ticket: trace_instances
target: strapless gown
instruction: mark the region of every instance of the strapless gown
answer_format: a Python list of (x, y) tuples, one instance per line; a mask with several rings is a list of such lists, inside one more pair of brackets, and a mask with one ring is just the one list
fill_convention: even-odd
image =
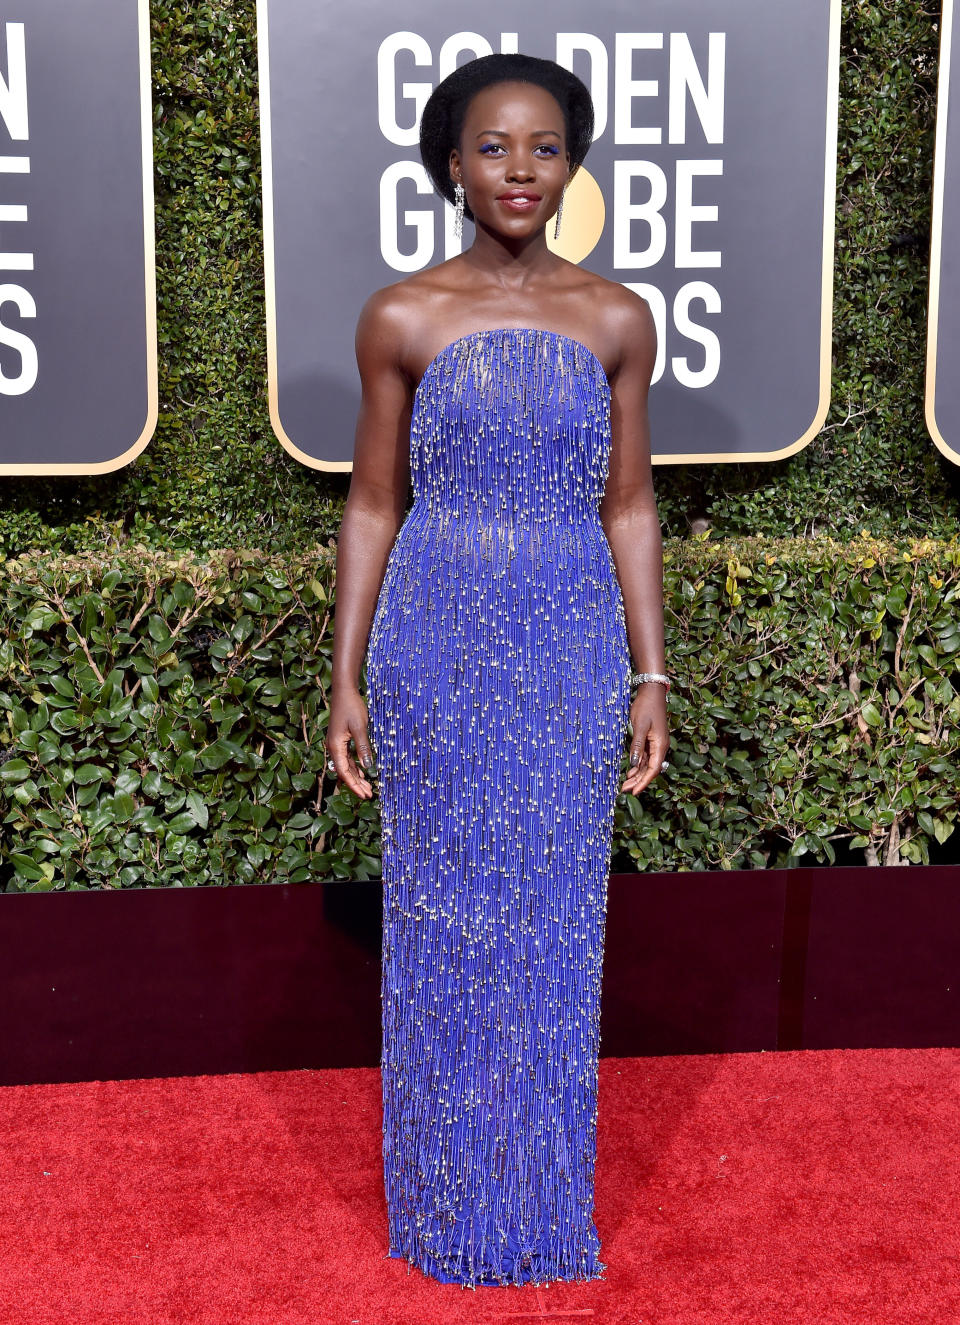
[(415, 393), (409, 440), (414, 502), (391, 549), (371, 626), (365, 666), (370, 735), (377, 761), (381, 817), (383, 898), (382, 1039), (383, 1156), (390, 1256), (405, 1259), (438, 1281), (475, 1285), (600, 1278), (606, 1268), (593, 1215), (601, 979), (613, 818), (629, 712), (630, 659), (621, 591), (598, 511), (610, 462), (610, 392), (603, 366), (578, 340), (545, 329), (478, 330), (447, 345), (429, 365)]

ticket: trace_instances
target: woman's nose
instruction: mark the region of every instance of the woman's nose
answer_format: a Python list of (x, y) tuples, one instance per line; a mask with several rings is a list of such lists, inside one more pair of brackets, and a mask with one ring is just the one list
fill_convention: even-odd
[(508, 177), (528, 180), (534, 177), (533, 159), (514, 156), (512, 160)]

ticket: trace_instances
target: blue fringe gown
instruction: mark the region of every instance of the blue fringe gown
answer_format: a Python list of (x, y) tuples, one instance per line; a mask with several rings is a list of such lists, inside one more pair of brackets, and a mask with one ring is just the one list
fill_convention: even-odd
[(605, 1269), (593, 1215), (600, 993), (613, 817), (629, 710), (630, 660), (621, 592), (598, 512), (610, 461), (610, 391), (602, 365), (584, 345), (560, 333), (524, 328), (478, 331), (448, 344), (429, 365), (415, 395), (410, 436), (413, 504), (391, 550), (370, 631), (366, 664), (370, 732), (379, 771), (383, 892), (382, 1030), (383, 1158), (391, 1256), (405, 1259), (438, 1281), (473, 1285), (599, 1278)]

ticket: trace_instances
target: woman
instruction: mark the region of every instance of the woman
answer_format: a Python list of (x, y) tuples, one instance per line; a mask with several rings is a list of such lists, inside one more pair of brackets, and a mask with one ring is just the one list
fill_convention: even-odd
[[(637, 796), (662, 769), (668, 744), (663, 646), (661, 540), (652, 484), (646, 405), (657, 342), (649, 307), (633, 293), (557, 257), (547, 247), (545, 229), (593, 138), (593, 107), (583, 82), (551, 61), (495, 54), (463, 65), (435, 88), (421, 119), (421, 155), (438, 191), (476, 224), (475, 241), (463, 254), (375, 293), (362, 310), (355, 339), (362, 391), (353, 473), (338, 546), (334, 675), (327, 745), (331, 769), (359, 798), (371, 797), (372, 741), (379, 765), (384, 881), (383, 1026), (383, 1154), (391, 1250), (440, 1281), (474, 1285), (602, 1277), (593, 1216), (600, 983), (614, 804), (628, 717), (632, 727), (631, 767), (619, 790)], [(365, 650), (370, 725), (358, 681)], [(410, 477), (416, 501), (403, 520)]]

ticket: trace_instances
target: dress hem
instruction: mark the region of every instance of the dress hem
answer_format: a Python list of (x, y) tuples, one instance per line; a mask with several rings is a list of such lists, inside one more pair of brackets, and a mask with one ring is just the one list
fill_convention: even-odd
[(416, 1256), (411, 1256), (395, 1248), (390, 1248), (386, 1257), (405, 1260), (410, 1268), (416, 1267), (424, 1274), (438, 1282), (459, 1284), (463, 1287), (513, 1286), (520, 1287), (526, 1284), (544, 1285), (554, 1283), (605, 1281), (606, 1263), (595, 1258), (588, 1272), (563, 1273), (557, 1268), (539, 1270), (533, 1267), (519, 1266), (519, 1273), (499, 1273), (490, 1269), (474, 1274), (455, 1275), (445, 1270), (435, 1257), (422, 1251)]

